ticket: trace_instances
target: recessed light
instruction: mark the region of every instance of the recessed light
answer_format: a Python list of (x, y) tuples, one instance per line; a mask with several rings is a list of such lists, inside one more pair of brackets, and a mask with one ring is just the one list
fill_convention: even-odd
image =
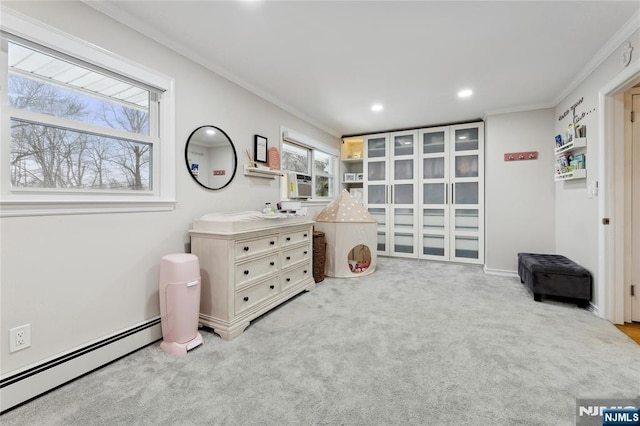
[(473, 93), (474, 92), (470, 89), (465, 89), (458, 92), (458, 97), (462, 98), (466, 98), (471, 96)]
[(383, 110), (383, 105), (379, 104), (373, 104), (371, 108), (372, 111), (378, 112)]
[(206, 132), (206, 134), (210, 135), (214, 135), (216, 133), (214, 129), (207, 129)]

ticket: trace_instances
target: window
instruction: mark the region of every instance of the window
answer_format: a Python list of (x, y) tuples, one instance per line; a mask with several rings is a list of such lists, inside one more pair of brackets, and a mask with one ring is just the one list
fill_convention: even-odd
[(333, 190), (334, 184), (334, 178), (333, 174), (336, 160), (335, 157), (323, 152), (315, 150), (313, 153), (314, 175), (315, 179), (315, 193), (317, 197), (332, 197), (335, 195)]
[[(173, 207), (175, 195), (173, 145), (171, 110), (173, 106), (172, 81), (157, 74), (149, 78), (150, 72), (63, 35), (54, 34), (62, 46), (43, 45), (42, 38), (49, 31), (28, 22), (36, 35), (30, 39), (16, 35), (3, 26), (2, 38), (3, 104), (2, 129), (3, 177), (7, 178), (2, 187), (2, 215), (47, 214), (38, 211), (38, 202), (46, 204), (46, 210), (60, 213), (94, 212), (96, 202), (100, 204), (100, 212), (115, 211), (167, 210)], [(23, 207), (26, 203), (30, 206), (27, 212)]]
[(281, 167), (284, 171), (304, 173), (312, 176), (314, 191), (312, 195), (313, 199), (333, 198), (335, 195), (335, 181), (334, 177), (336, 173), (337, 161), (337, 155), (329, 154), (318, 149), (303, 145), (297, 142), (282, 141), (282, 165)]

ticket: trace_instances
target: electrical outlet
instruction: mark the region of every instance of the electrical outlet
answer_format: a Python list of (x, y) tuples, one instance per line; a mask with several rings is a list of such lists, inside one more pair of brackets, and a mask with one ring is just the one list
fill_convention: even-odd
[(10, 343), (9, 345), (10, 353), (18, 351), (30, 347), (31, 343), (30, 323), (22, 326), (14, 328), (9, 330), (9, 335)]

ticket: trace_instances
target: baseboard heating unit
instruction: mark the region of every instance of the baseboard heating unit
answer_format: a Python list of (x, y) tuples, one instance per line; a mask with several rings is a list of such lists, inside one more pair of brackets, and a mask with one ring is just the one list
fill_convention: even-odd
[(162, 337), (160, 316), (100, 339), (91, 343), (19, 370), (8, 373), (0, 378), (0, 414), (6, 411), (99, 368), (161, 339)]

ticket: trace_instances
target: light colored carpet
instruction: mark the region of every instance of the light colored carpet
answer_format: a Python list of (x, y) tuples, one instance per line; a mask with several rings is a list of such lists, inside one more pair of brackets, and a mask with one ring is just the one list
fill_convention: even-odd
[(537, 304), (517, 278), (486, 276), (480, 267), (402, 259), (380, 258), (377, 272), (369, 276), (351, 279), (324, 279), (313, 292), (305, 293), (258, 319), (240, 337), (228, 342), (204, 331), (205, 345), (180, 358), (163, 353), (158, 342), (1, 416), (2, 425), (158, 425), (181, 424), (272, 425), (346, 424), (351, 425), (575, 425), (576, 398), (630, 398), (640, 396), (640, 347), (611, 324), (574, 305), (545, 301)]

